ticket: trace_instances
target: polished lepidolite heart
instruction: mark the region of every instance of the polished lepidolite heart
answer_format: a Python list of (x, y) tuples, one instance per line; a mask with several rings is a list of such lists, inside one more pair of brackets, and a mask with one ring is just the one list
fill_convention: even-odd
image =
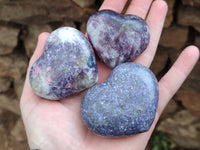
[(81, 109), (81, 113), (83, 121), (88, 128), (95, 133), (100, 135), (107, 136), (121, 136), (130, 135), (147, 131), (151, 126), (155, 116), (157, 108), (158, 100), (158, 85), (157, 80), (152, 72), (147, 68), (139, 64), (135, 63), (128, 62), (120, 65), (115, 68), (111, 73), (106, 81), (102, 83), (96, 85), (90, 88), (85, 95), (82, 102)]
[(118, 65), (125, 62), (130, 61), (134, 59), (138, 56), (146, 49), (150, 39), (150, 33), (149, 29), (147, 25), (143, 19), (137, 16), (133, 15), (122, 15), (117, 13), (110, 10), (103, 10), (96, 13), (89, 18), (87, 25), (87, 31), (88, 37), (96, 51), (98, 55), (109, 67), (113, 68)]
[(98, 78), (97, 67), (94, 52), (91, 45), (86, 37), (82, 33), (75, 29), (70, 27), (63, 27), (58, 29), (51, 33), (46, 42), (42, 56), (34, 63), (30, 71), (29, 77), (31, 86), (35, 93), (41, 97), (53, 100), (58, 100), (78, 93), (92, 86), (96, 83)]

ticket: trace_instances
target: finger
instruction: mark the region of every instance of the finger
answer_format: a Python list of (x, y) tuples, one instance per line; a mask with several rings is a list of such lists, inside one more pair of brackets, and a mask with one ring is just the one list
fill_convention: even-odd
[(168, 9), (166, 2), (162, 0), (157, 0), (153, 2), (149, 13), (146, 21), (150, 29), (150, 33), (151, 37), (150, 38), (150, 42), (147, 48), (140, 56), (135, 59), (135, 62), (139, 63), (148, 67), (150, 66), (155, 55), (155, 54), (158, 44), (162, 30), (164, 23), (167, 12), (167, 7)]
[(146, 16), (148, 12), (150, 6), (152, 2), (152, 0), (132, 0), (127, 10), (126, 14), (131, 14), (139, 16), (144, 19), (145, 19)]
[(44, 33), (40, 33), (39, 37), (38, 35), (38, 40), (37, 45), (32, 57), (31, 58), (30, 62), (29, 63), (29, 67), (30, 69), (30, 65), (31, 67), (35, 61), (42, 55), (44, 48), (44, 47), (46, 40), (50, 34), (47, 32), (42, 32)]
[(127, 1), (128, 0), (104, 0), (103, 4), (102, 5), (99, 10), (109, 9), (115, 11), (119, 13), (121, 13), (121, 12), (123, 9)]
[[(27, 70), (27, 73), (24, 86), (21, 99), (20, 104), (21, 108), (22, 107), (26, 104), (27, 101), (30, 103), (32, 99), (30, 98), (32, 97), (36, 96), (34, 95), (29, 82), (29, 73), (32, 66), (35, 61), (40, 57), (43, 52), (44, 47), (46, 40), (49, 35), (49, 33), (45, 32), (43, 33), (42, 33), (38, 36), (38, 40), (36, 48), (31, 59), (29, 63), (29, 66)], [(35, 103), (34, 100), (33, 103)], [(27, 97), (28, 95), (28, 99)]]
[(98, 81), (98, 83), (101, 83), (105, 81), (109, 75), (112, 70), (111, 68), (106, 65), (101, 61), (97, 61), (98, 73), (98, 78), (99, 76)]
[(158, 114), (160, 115), (167, 104), (172, 97), (180, 87), (195, 65), (199, 58), (199, 51), (197, 47), (193, 46), (189, 46), (183, 51), (174, 64), (168, 72), (163, 76), (159, 82), (159, 97), (158, 110)]

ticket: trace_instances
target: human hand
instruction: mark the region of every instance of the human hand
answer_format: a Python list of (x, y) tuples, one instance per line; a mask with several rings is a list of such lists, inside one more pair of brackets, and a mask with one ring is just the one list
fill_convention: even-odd
[[(49, 33), (42, 33), (39, 37), (36, 49), (30, 61), (28, 70), (20, 103), (23, 119), (25, 126), (29, 144), (31, 149), (50, 150), (108, 150), (112, 149), (119, 150), (128, 150), (130, 149), (141, 150), (145, 149), (147, 143), (163, 110), (171, 98), (181, 85), (192, 69), (199, 57), (199, 52), (197, 48), (193, 46), (187, 47), (181, 54), (169, 71), (163, 76), (159, 82), (159, 100), (157, 112), (153, 123), (149, 131), (143, 133), (125, 137), (113, 138), (98, 136), (93, 133), (86, 128), (81, 119), (80, 111), (80, 107), (84, 92), (72, 97), (66, 98), (62, 100), (58, 101), (45, 100), (45, 99), (38, 96), (33, 92), (29, 83), (29, 71), (34, 62), (39, 58), (43, 51), (44, 45)], [(136, 62), (149, 67), (154, 57), (160, 37), (167, 10), (167, 4), (162, 0), (133, 0), (130, 5), (126, 13), (129, 14), (133, 14), (144, 18), (149, 26), (151, 34), (150, 43), (148, 47), (134, 62)], [(120, 13), (125, 5), (126, 0), (105, 0), (100, 9), (109, 9)], [(98, 83), (105, 81), (111, 70), (111, 69), (104, 65), (102, 62), (98, 61), (99, 80)]]

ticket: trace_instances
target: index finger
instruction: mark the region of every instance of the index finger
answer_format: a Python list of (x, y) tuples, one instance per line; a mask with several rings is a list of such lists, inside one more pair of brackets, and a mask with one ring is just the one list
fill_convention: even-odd
[(102, 10), (107, 9), (115, 11), (119, 13), (121, 13), (121, 12), (123, 9), (127, 1), (128, 0), (104, 0), (103, 4), (102, 5), (99, 10)]

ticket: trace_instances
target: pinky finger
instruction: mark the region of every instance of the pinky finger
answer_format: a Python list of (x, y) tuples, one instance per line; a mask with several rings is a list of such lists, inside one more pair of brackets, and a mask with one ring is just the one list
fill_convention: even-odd
[(189, 46), (182, 52), (174, 64), (168, 72), (163, 76), (159, 82), (159, 97), (158, 110), (157, 112), (159, 116), (161, 116), (160, 115), (169, 101), (176, 92), (180, 87), (191, 71), (195, 65), (199, 58), (199, 51), (197, 47), (193, 46)]

